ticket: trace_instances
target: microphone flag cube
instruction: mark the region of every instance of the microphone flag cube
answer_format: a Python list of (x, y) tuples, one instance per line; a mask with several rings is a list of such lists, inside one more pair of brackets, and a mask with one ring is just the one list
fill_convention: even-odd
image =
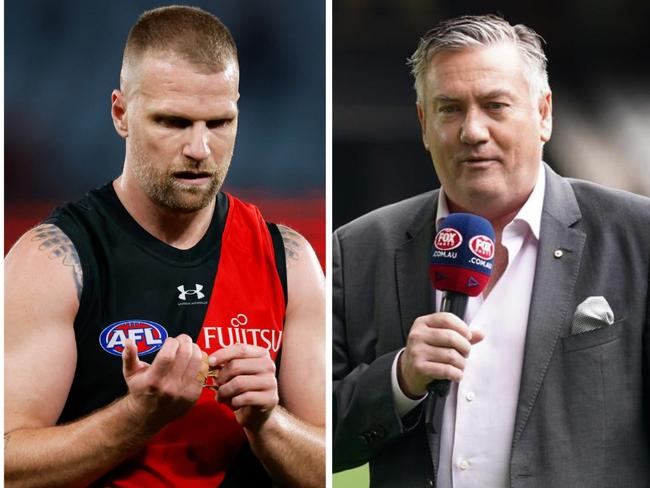
[(431, 253), (429, 271), (432, 283), (437, 290), (458, 292), (470, 296), (478, 296), (488, 283), (491, 274), (495, 252), (495, 234), (491, 224), (487, 219), (476, 215), (465, 213), (453, 213), (443, 220), (435, 236)]

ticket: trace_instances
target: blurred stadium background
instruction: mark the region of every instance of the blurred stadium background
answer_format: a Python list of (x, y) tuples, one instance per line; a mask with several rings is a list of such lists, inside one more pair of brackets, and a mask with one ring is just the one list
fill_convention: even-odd
[[(650, 3), (639, 0), (588, 0), (529, 2), (506, 0), (338, 0), (333, 3), (333, 229), (373, 209), (439, 186), (429, 156), (422, 147), (411, 76), (405, 63), (416, 47), (421, 36), (439, 20), (463, 14), (500, 13), (513, 23), (523, 23), (532, 27), (546, 39), (551, 88), (554, 94), (554, 128), (552, 141), (546, 146), (545, 159), (560, 174), (582, 178), (650, 196), (650, 64), (647, 59), (650, 43)], [(333, 475), (333, 488), (355, 488), (369, 486), (367, 465), (359, 468)]]
[[(147, 0), (116, 0), (109, 2), (22, 0), (5, 4), (5, 253), (22, 233), (48, 215), (53, 207), (67, 200), (76, 200), (86, 192), (116, 177), (121, 171), (124, 154), (123, 142), (115, 133), (110, 116), (110, 93), (118, 86), (122, 51), (129, 30), (143, 11), (166, 3)], [(234, 2), (198, 0), (191, 3), (215, 14), (229, 27), (238, 45), (241, 73), (239, 134), (231, 168), (224, 189), (258, 205), (267, 219), (292, 226), (310, 240), (324, 267), (325, 255), (325, 8), (324, 2), (268, 2), (261, 0)]]

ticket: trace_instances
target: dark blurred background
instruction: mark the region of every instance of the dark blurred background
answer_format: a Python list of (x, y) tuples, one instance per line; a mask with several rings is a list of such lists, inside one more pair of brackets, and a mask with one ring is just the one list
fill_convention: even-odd
[[(123, 166), (124, 143), (114, 131), (110, 115), (110, 93), (118, 87), (122, 52), (129, 30), (143, 11), (167, 4), (159, 1), (135, 0), (89, 1), (13, 0), (5, 4), (5, 246), (9, 246), (20, 233), (47, 215), (51, 206), (66, 200), (72, 200), (116, 177)], [(198, 0), (190, 3), (215, 14), (229, 27), (238, 45), (241, 75), (239, 132), (232, 164), (225, 188), (258, 204), (269, 220), (277, 220), (292, 225), (309, 238), (324, 263), (325, 171), (325, 4), (319, 1), (309, 2), (249, 0), (239, 2)]]
[(333, 7), (333, 229), (372, 209), (439, 186), (430, 158), (422, 146), (411, 76), (405, 63), (416, 47), (420, 37), (439, 20), (463, 14), (499, 13), (512, 23), (525, 23), (546, 38), (550, 82), (554, 97), (554, 128), (552, 140), (545, 148), (545, 159), (560, 174), (579, 177), (650, 196), (650, 37), (650, 2), (639, 0), (582, 0), (538, 2), (445, 0), (429, 1), (403, 0), (336, 0)]

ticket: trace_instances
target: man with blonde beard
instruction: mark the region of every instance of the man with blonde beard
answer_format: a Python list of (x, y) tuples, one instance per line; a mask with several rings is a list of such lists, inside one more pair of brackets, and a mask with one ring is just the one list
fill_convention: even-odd
[(56, 209), (45, 222), (25, 234), (7, 256), (5, 310), (5, 480), (8, 486), (249, 486), (269, 486), (273, 482), (289, 486), (324, 486), (324, 287), (321, 269), (308, 242), (289, 228), (265, 222), (255, 207), (219, 190), (228, 171), (237, 132), (239, 71), (235, 44), (227, 28), (214, 16), (197, 8), (173, 6), (145, 12), (131, 31), (125, 48), (119, 89), (112, 92), (112, 117), (116, 131), (127, 143), (123, 172), (116, 180), (75, 202)]

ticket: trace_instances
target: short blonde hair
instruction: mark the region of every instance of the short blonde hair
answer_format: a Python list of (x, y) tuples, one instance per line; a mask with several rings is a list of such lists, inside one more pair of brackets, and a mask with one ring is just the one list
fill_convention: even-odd
[(229, 62), (237, 62), (237, 49), (233, 38), (227, 27), (214, 15), (196, 7), (174, 5), (154, 9), (144, 12), (130, 31), (124, 51), (123, 60), (123, 70), (126, 65), (135, 64), (145, 55), (152, 52), (173, 54), (202, 70), (211, 73), (222, 71)]

